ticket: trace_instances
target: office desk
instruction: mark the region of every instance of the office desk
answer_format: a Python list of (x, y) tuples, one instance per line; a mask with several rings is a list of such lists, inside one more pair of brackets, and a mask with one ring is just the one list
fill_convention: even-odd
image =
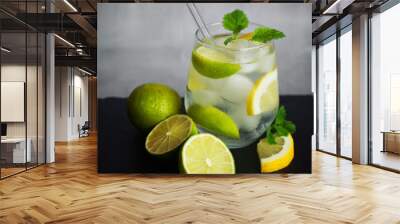
[(25, 138), (4, 138), (6, 139), (1, 139), (1, 144), (2, 150), (1, 154), (2, 158), (3, 159), (8, 163), (20, 163), (31, 162), (31, 145), (32, 143), (30, 138), (27, 139), (27, 146), (25, 151)]

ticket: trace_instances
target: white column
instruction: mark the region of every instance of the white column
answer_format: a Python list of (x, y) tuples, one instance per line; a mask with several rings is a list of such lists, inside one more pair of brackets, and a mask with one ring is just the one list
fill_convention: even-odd
[(353, 96), (352, 105), (352, 159), (354, 163), (361, 164), (368, 164), (368, 38), (368, 15), (361, 15), (360, 17), (353, 19), (352, 30), (352, 65), (353, 74), (352, 87), (352, 92)]
[[(50, 33), (46, 35), (46, 163), (50, 163), (55, 162), (55, 146), (54, 142), (55, 130), (55, 45), (54, 34)], [(46, 12), (54, 12), (54, 6), (51, 1), (46, 1)]]
[(47, 64), (46, 88), (47, 86), (46, 93), (46, 101), (47, 105), (46, 112), (47, 117), (46, 118), (46, 163), (51, 163), (55, 161), (55, 147), (54, 143), (55, 125), (55, 51), (54, 34), (47, 34), (46, 39), (47, 50), (46, 55)]

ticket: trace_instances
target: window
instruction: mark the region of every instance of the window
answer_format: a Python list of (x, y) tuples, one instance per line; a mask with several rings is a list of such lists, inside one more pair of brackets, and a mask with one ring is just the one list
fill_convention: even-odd
[(400, 32), (393, 27), (398, 27), (398, 21), (400, 21), (400, 4), (399, 4), (381, 13), (373, 15), (371, 19), (371, 38), (372, 42), (371, 57), (372, 61), (371, 64), (372, 68), (371, 75), (370, 119), (371, 123), (370, 128), (372, 147), (370, 152), (371, 162), (373, 164), (400, 171), (400, 103), (399, 99), (400, 93), (400, 65), (399, 61), (400, 43)]
[(337, 78), (336, 69), (336, 41), (335, 37), (333, 37), (325, 43), (319, 46), (318, 51), (318, 145), (318, 149), (324, 151), (332, 153), (336, 153), (336, 76)]
[(344, 30), (342, 35), (340, 37), (340, 136), (340, 154), (345, 157), (352, 158), (352, 93), (352, 37), (351, 26)]

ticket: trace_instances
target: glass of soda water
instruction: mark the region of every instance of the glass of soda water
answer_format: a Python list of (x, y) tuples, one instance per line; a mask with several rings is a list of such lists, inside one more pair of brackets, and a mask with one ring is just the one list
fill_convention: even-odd
[(260, 26), (251, 22), (245, 31), (236, 39), (225, 45), (224, 41), (230, 36), (220, 23), (206, 25), (213, 38), (204, 38), (198, 29), (195, 33), (196, 40), (192, 52), (192, 58), (188, 73), (185, 97), (185, 109), (192, 118), (200, 131), (215, 135), (225, 142), (229, 148), (239, 148), (244, 147), (258, 140), (265, 132), (275, 118), (279, 105), (278, 75), (276, 61), (276, 53), (273, 41), (265, 43), (254, 42), (250, 40), (252, 35), (250, 31)]

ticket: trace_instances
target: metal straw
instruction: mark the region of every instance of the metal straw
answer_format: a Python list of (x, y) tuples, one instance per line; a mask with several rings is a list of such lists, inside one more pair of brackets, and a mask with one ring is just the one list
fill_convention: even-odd
[(212, 36), (208, 30), (195, 4), (193, 3), (186, 3), (187, 6), (198, 27), (203, 36), (204, 37), (208, 39), (213, 43), (211, 44), (215, 44), (214, 40)]

